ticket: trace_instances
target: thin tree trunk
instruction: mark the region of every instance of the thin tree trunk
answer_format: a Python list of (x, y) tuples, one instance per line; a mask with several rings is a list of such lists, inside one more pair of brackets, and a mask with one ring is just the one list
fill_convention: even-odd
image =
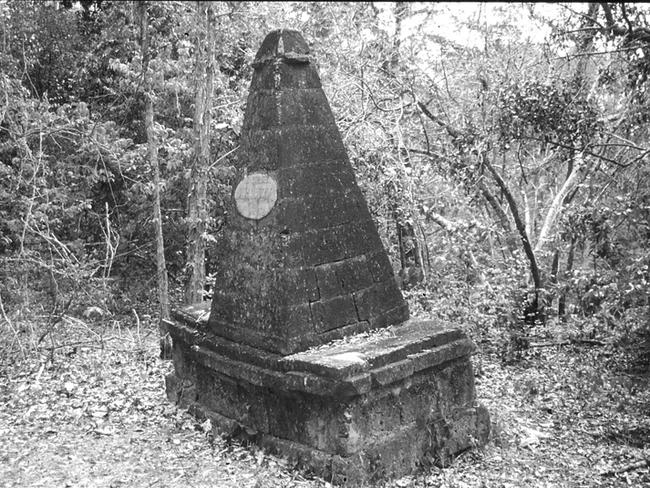
[[(536, 296), (535, 301), (537, 301), (537, 295), (542, 286), (542, 279), (535, 255), (523, 222), (521, 218), (515, 201), (509, 188), (490, 162), (487, 154), (483, 151), (482, 156), (484, 165), (489, 170), (502, 193), (505, 196), (525, 253), (528, 259), (532, 278), (536, 292)], [(428, 110), (426, 106), (418, 100), (417, 105), (425, 115), (440, 126), (446, 129), (449, 136), (453, 139), (460, 137), (464, 133), (442, 120)]]
[[(395, 211), (394, 218), (396, 223), (401, 265), (400, 275), (403, 279), (403, 285), (413, 285), (426, 279), (426, 271), (420, 242), (416, 233), (414, 225), (409, 222), (400, 222)], [(400, 63), (400, 50), (402, 26), (403, 21), (408, 13), (409, 7), (407, 2), (396, 2), (393, 10), (395, 21), (395, 29), (393, 37), (391, 57), (383, 63), (384, 70), (391, 76), (397, 76)], [(401, 145), (398, 139), (390, 138), (396, 151), (400, 156), (401, 162)], [(407, 242), (412, 242), (413, 248), (407, 252), (406, 247)], [(414, 222), (417, 218), (409, 207), (409, 212)], [(409, 199), (412, 200), (411, 190), (409, 190)]]
[(390, 66), (393, 71), (397, 70), (400, 60), (400, 56), (399, 51), (401, 43), (401, 39), (402, 23), (408, 11), (408, 4), (405, 2), (396, 2), (394, 7), (395, 27), (391, 57), (390, 62)]
[[(413, 278), (413, 282), (426, 281), (427, 271), (425, 264), (424, 254), (422, 251), (421, 243), (415, 230), (416, 226), (420, 227), (417, 221), (417, 217), (410, 207), (409, 212), (414, 223), (406, 222), (403, 224), (399, 224), (402, 235), (400, 245), (404, 246), (404, 236), (410, 238), (413, 248), (410, 252), (412, 258), (412, 262), (406, 262), (406, 267), (415, 267), (415, 272), (408, 269), (404, 269), (404, 262), (402, 271), (408, 273)], [(407, 2), (396, 2), (393, 10), (395, 19), (395, 31), (393, 37), (393, 43), (390, 61), (390, 69), (394, 76), (397, 76), (398, 69), (401, 62), (400, 53), (401, 38), (403, 22), (408, 14), (409, 10), (409, 6)], [(395, 144), (395, 148), (399, 152), (401, 148), (399, 144)], [(409, 189), (409, 199), (412, 200), (412, 193)], [(410, 156), (407, 150), (406, 155), (409, 161)], [(423, 242), (425, 238), (422, 232)], [(401, 253), (405, 252), (402, 248)]]
[(490, 207), (495, 213), (499, 220), (504, 230), (508, 233), (512, 231), (510, 223), (506, 214), (495, 197), (492, 194), (485, 184), (482, 178), (478, 185), (478, 187), (486, 201), (487, 201)]
[[(553, 257), (552, 261), (549, 281), (553, 287), (553, 292), (557, 291), (558, 275), (559, 271), (560, 253), (559, 249), (555, 249), (553, 253)], [(546, 304), (552, 309), (552, 303), (554, 294), (548, 296), (550, 301)], [(558, 305), (559, 303), (559, 293), (558, 295)]]
[(578, 176), (584, 164), (582, 155), (576, 152), (575, 159), (575, 163), (571, 172), (558, 192), (555, 196), (547, 213), (534, 250), (536, 254), (540, 253), (549, 237), (552, 228), (555, 223), (568, 194), (574, 188), (577, 183)]
[[(572, 237), (569, 249), (566, 268), (564, 274), (567, 279), (573, 268), (575, 249), (576, 239)], [(558, 300), (558, 317), (564, 318), (566, 314), (566, 292), (562, 292)]]
[(538, 291), (542, 288), (542, 281), (541, 274), (539, 269), (534, 251), (530, 242), (523, 222), (521, 218), (515, 201), (507, 185), (490, 162), (486, 154), (484, 155), (483, 162), (488, 169), (492, 174), (497, 184), (503, 193), (509, 206), (516, 228), (518, 232), (526, 255), (529, 261), (529, 265), (535, 289)]
[(156, 244), (156, 260), (157, 270), (158, 292), (160, 306), (161, 318), (169, 320), (170, 312), (168, 286), (168, 281), (164, 251), (164, 245), (162, 229), (162, 223), (160, 199), (160, 173), (158, 161), (158, 145), (154, 130), (153, 121), (153, 102), (148, 95), (145, 104), (145, 122), (147, 134), (148, 146), (148, 157), (154, 171), (154, 194), (153, 209), (154, 217), (153, 222)]
[(192, 162), (188, 200), (188, 221), (187, 263), (189, 275), (185, 291), (185, 302), (189, 304), (202, 301), (205, 281), (205, 242), (204, 235), (207, 229), (207, 191), (208, 169), (210, 161), (210, 137), (211, 113), (214, 79), (214, 13), (211, 3), (198, 1), (196, 16), (198, 29), (196, 44), (195, 78), (196, 86), (194, 121), (194, 157)]
[(403, 271), (406, 267), (405, 248), (403, 240), (404, 231), (402, 225), (400, 224), (398, 216), (396, 211), (392, 213), (396, 226), (396, 230), (398, 242), (399, 255), (400, 261), (400, 270)]
[(525, 226), (526, 232), (529, 237), (532, 236), (532, 219), (533, 221), (532, 212), (528, 199), (528, 197), (525, 188), (521, 193), (524, 206), (524, 212)]
[(149, 69), (149, 63), (151, 58), (149, 45), (147, 2), (141, 2), (136, 5), (139, 10), (141, 25), (142, 68), (145, 106), (143, 115), (147, 139), (147, 155), (154, 174), (153, 222), (156, 245), (156, 258), (158, 293), (161, 319), (159, 323), (161, 358), (166, 359), (171, 359), (171, 340), (165, 322), (170, 316), (168, 282), (164, 252), (164, 244), (162, 230), (162, 222), (160, 200), (160, 172), (158, 158), (158, 143), (155, 132), (154, 125), (153, 89)]

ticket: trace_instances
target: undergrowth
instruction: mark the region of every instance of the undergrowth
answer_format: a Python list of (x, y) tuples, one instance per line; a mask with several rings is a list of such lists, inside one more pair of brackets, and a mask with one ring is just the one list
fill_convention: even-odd
[[(119, 313), (89, 304), (69, 309), (54, 326), (48, 312), (33, 305), (19, 309), (4, 309), (0, 323), (0, 398), (0, 432), (6, 441), (0, 449), (0, 486), (109, 486), (320, 487), (328, 486), (327, 480), (311, 479), (296, 471), (283, 460), (267, 454), (252, 445), (246, 446), (215, 437), (211, 428), (166, 401), (163, 379), (172, 366), (158, 358), (157, 326), (152, 313), (143, 313), (150, 304)], [(490, 410), (492, 429), (489, 445), (463, 453), (447, 468), (428, 467), (417, 474), (387, 483), (389, 487), (466, 487), (613, 486), (650, 484), (647, 406), (650, 402), (650, 381), (642, 359), (647, 360), (641, 311), (630, 313), (627, 333), (606, 335), (606, 324), (587, 317), (526, 327), (527, 347), (508, 357), (506, 346), (510, 332), (496, 313), (489, 323), (484, 315), (453, 309), (444, 319), (467, 330), (480, 348), (474, 359), (478, 400)], [(410, 296), (413, 315), (435, 316), (436, 302), (426, 311)]]

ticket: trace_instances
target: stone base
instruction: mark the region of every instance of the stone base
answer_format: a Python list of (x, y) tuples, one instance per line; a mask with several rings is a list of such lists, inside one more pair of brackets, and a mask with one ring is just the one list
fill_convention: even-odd
[(468, 448), (484, 444), (489, 434), (489, 418), (486, 410), (476, 404), (473, 373), (469, 357), (475, 348), (460, 330), (443, 328), (430, 321), (412, 321), (374, 333), (356, 336), (301, 353), (283, 357), (232, 343), (208, 334), (196, 307), (176, 315), (177, 320), (168, 324), (174, 343), (173, 355), (175, 371), (167, 377), (167, 393), (170, 400), (191, 409), (196, 415), (208, 417), (219, 431), (227, 436), (243, 429), (260, 445), (293, 461), (299, 466), (335, 484), (359, 485), (411, 474), (419, 467), (431, 464), (446, 465), (455, 454)]

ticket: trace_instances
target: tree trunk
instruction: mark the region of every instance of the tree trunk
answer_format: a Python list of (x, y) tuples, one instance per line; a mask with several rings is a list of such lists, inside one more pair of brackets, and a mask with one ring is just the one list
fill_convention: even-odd
[(408, 4), (405, 2), (396, 2), (394, 7), (395, 27), (392, 50), (390, 61), (390, 66), (393, 71), (395, 71), (399, 65), (400, 59), (399, 51), (401, 43), (402, 22), (408, 13)]
[[(549, 294), (549, 300), (547, 303), (548, 307), (552, 308), (552, 304), (557, 288), (559, 268), (560, 257), (560, 253), (559, 249), (554, 249), (553, 256), (551, 265), (550, 276), (549, 281), (553, 287), (552, 294)], [(558, 309), (559, 307), (559, 293), (558, 295)]]
[(576, 152), (575, 159), (575, 163), (571, 172), (558, 192), (555, 196), (547, 213), (534, 250), (536, 255), (540, 253), (549, 237), (552, 228), (556, 221), (562, 207), (567, 201), (567, 197), (570, 191), (574, 188), (577, 183), (578, 176), (584, 164), (582, 155)]
[[(394, 218), (396, 224), (401, 266), (399, 274), (401, 278), (402, 284), (405, 289), (425, 280), (426, 276), (423, 255), (418, 237), (413, 224), (407, 221), (403, 222), (399, 220), (395, 211)], [(383, 63), (385, 71), (392, 76), (397, 76), (400, 63), (400, 52), (402, 24), (408, 13), (409, 7), (407, 2), (396, 2), (393, 11), (395, 22), (395, 30), (393, 36), (391, 57)], [(401, 155), (401, 145), (399, 141), (392, 140), (396, 152)], [(409, 207), (409, 213), (414, 221), (416, 217)], [(407, 249), (408, 243), (412, 246)]]
[(523, 208), (524, 214), (524, 219), (525, 227), (527, 235), (531, 238), (533, 234), (532, 233), (533, 225), (532, 223), (533, 217), (529, 202), (527, 193), (524, 188), (521, 193), (524, 209)]
[[(566, 268), (564, 274), (566, 279), (568, 279), (573, 268), (576, 239), (575, 237), (571, 239), (568, 255)], [(562, 292), (559, 297), (558, 302), (558, 316), (564, 319), (566, 314), (566, 292)]]
[(490, 162), (486, 154), (483, 154), (483, 163), (492, 174), (495, 181), (503, 193), (505, 197), (509, 207), (524, 250), (529, 262), (529, 266), (534, 285), (534, 293), (525, 300), (524, 307), (524, 318), (526, 322), (531, 323), (540, 321), (543, 322), (545, 317), (544, 301), (541, 295), (543, 285), (541, 273), (538, 266), (536, 256), (531, 244), (524, 224), (521, 218), (515, 201), (510, 190), (502, 178)]
[(542, 288), (542, 280), (540, 271), (537, 262), (535, 254), (528, 237), (525, 226), (521, 218), (515, 201), (509, 188), (493, 166), (489, 161), (487, 155), (484, 155), (483, 162), (494, 178), (497, 184), (503, 193), (507, 202), (526, 255), (529, 261), (529, 265), (536, 292)]
[[(512, 193), (503, 179), (496, 170), (489, 160), (488, 154), (484, 150), (481, 154), (483, 163), (492, 175), (497, 185), (505, 197), (522, 244), (525, 253), (529, 262), (529, 267), (535, 290), (533, 299), (525, 307), (530, 310), (535, 309), (534, 315), (537, 320), (543, 318), (543, 310), (539, 310), (539, 295), (542, 288), (542, 278), (534, 251), (522, 220), (515, 200)], [(461, 136), (463, 132), (447, 123), (429, 111), (426, 106), (421, 102), (417, 100), (417, 105), (427, 117), (440, 126), (444, 128), (452, 139), (456, 139)]]
[(511, 228), (510, 223), (506, 214), (499, 204), (497, 200), (492, 194), (485, 184), (484, 180), (482, 179), (478, 182), (478, 187), (489, 206), (493, 211), (498, 218), (503, 228), (506, 232), (508, 234), (512, 232)]
[(170, 315), (168, 282), (164, 252), (160, 198), (160, 173), (158, 159), (158, 143), (155, 132), (154, 125), (153, 90), (149, 67), (150, 58), (148, 24), (147, 1), (136, 4), (140, 14), (141, 30), (141, 40), (142, 66), (145, 106), (143, 115), (147, 139), (147, 155), (154, 174), (154, 181), (153, 222), (156, 245), (156, 258), (158, 293), (160, 312), (159, 332), (160, 332), (161, 359), (171, 359), (171, 340), (166, 326), (163, 320), (169, 319)]
[(400, 263), (400, 270), (405, 270), (406, 266), (405, 246), (403, 240), (403, 230), (398, 217), (397, 212), (393, 212), (393, 218), (395, 222), (396, 226), (396, 231), (398, 243), (398, 247)]
[(153, 209), (154, 217), (153, 222), (156, 244), (156, 260), (157, 270), (158, 292), (160, 306), (161, 318), (169, 320), (170, 314), (168, 286), (168, 281), (164, 251), (164, 245), (162, 229), (162, 223), (160, 199), (160, 173), (158, 161), (158, 145), (154, 130), (153, 121), (153, 103), (151, 96), (147, 96), (145, 107), (145, 122), (147, 134), (149, 161), (154, 171), (154, 194)]
[(190, 175), (187, 216), (188, 236), (186, 256), (189, 275), (185, 290), (185, 302), (189, 304), (202, 301), (205, 281), (205, 242), (204, 235), (207, 229), (208, 214), (207, 209), (207, 191), (208, 169), (210, 161), (210, 137), (211, 113), (214, 79), (214, 13), (211, 3), (198, 1), (196, 14), (197, 26), (195, 73), (196, 86), (194, 120), (194, 154)]

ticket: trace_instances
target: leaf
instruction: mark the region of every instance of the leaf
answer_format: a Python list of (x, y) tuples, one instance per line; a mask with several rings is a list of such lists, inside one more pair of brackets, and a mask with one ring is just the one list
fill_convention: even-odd
[(108, 416), (108, 409), (104, 406), (98, 406), (100, 407), (95, 407), (91, 412), (91, 416), (95, 418), (102, 418)]
[(207, 433), (211, 432), (213, 427), (210, 419), (206, 419), (203, 423), (200, 424), (200, 427), (203, 432), (207, 432)]
[(413, 478), (409, 476), (398, 479), (395, 483), (395, 485), (400, 488), (404, 488), (411, 485), (413, 481)]
[(66, 381), (64, 384), (64, 389), (66, 393), (68, 396), (72, 395), (77, 388), (76, 384), (70, 381)]
[(551, 435), (547, 433), (530, 428), (524, 426), (522, 429), (525, 433), (525, 437), (520, 440), (520, 447), (528, 447), (539, 444), (541, 439), (546, 439), (551, 437)]
[(96, 429), (93, 432), (97, 434), (107, 436), (113, 435), (117, 432), (113, 426), (104, 426)]

